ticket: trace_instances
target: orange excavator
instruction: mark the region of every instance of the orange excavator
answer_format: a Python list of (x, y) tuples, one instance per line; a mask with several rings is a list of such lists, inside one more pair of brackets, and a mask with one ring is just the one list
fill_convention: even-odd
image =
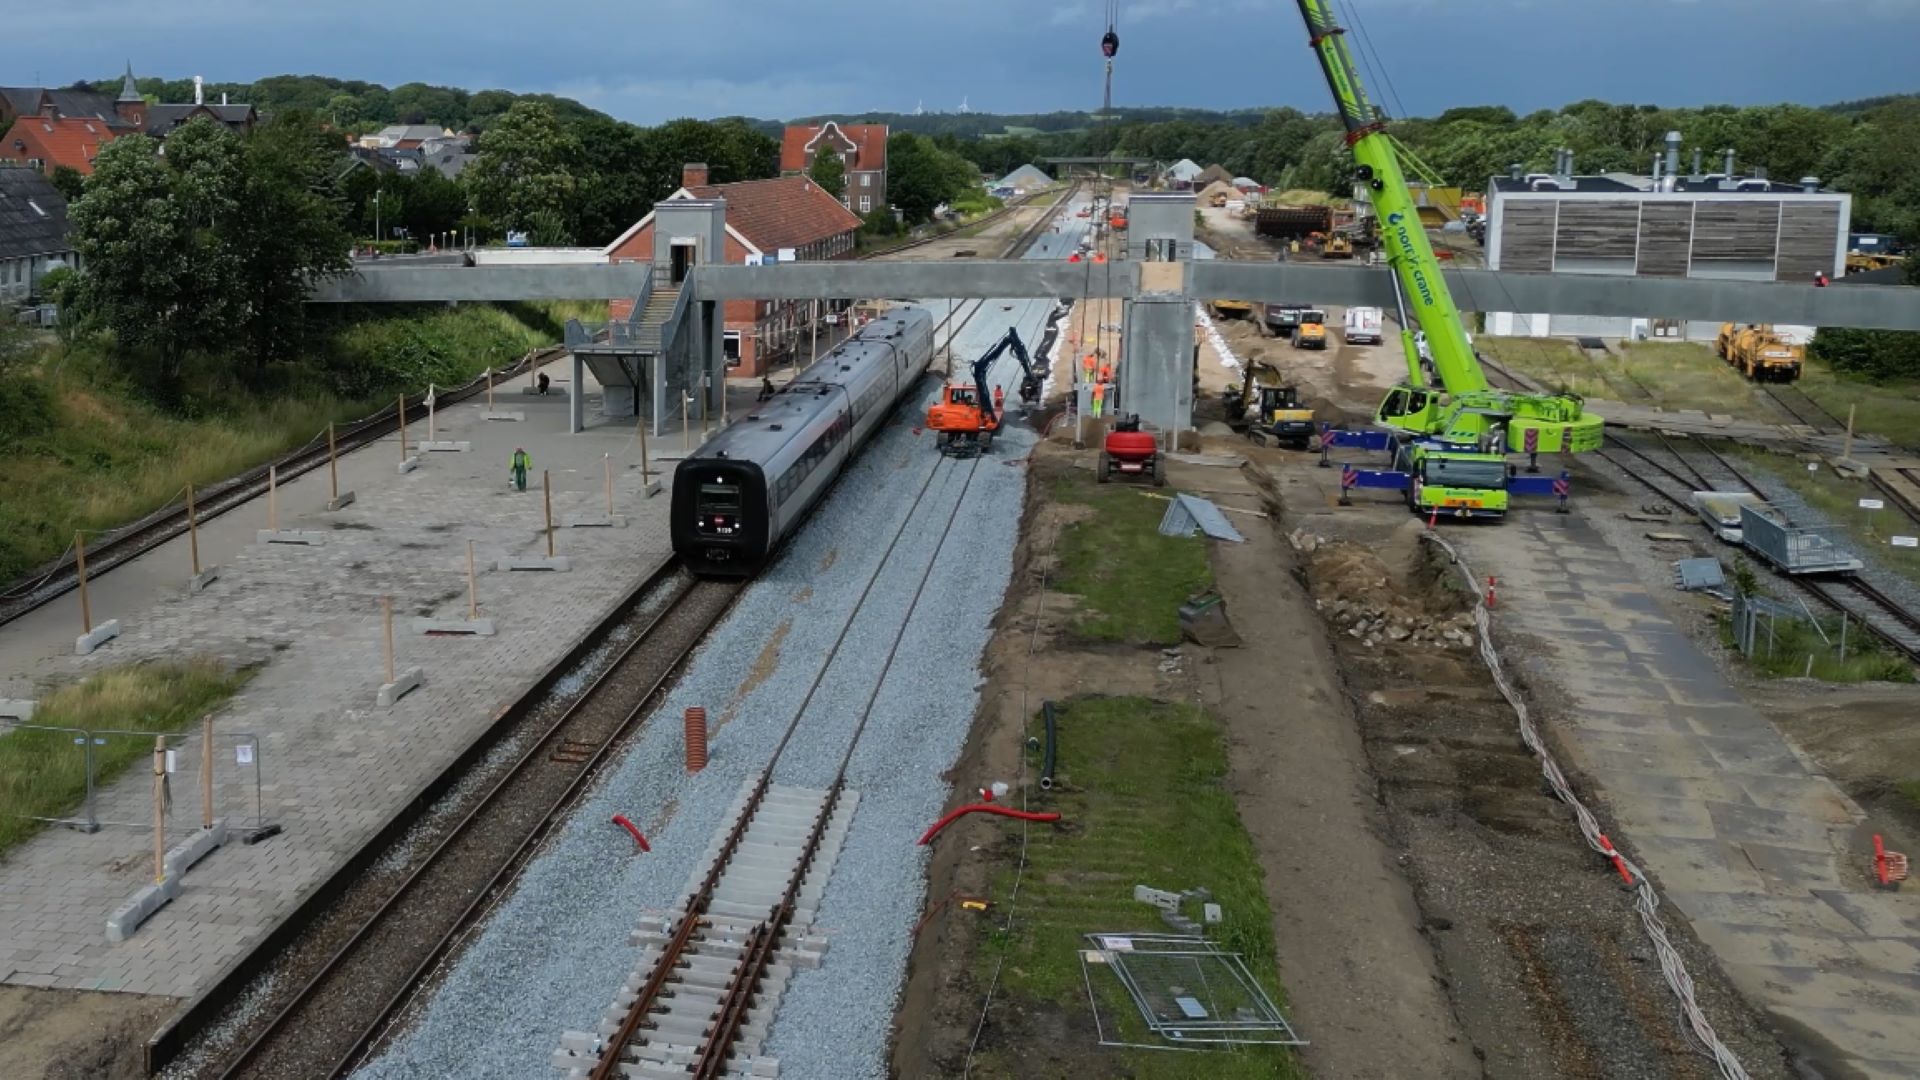
[(1010, 326), (1007, 333), (972, 365), (972, 383), (949, 383), (943, 389), (940, 400), (928, 409), (926, 427), (936, 433), (937, 446), (943, 455), (955, 457), (972, 457), (989, 448), (1005, 416), (994, 399), (989, 377), (992, 367), (1007, 350), (1012, 350), (1024, 370), (1018, 393), (1023, 404), (1030, 405), (1037, 401), (1041, 393), (1042, 378), (1032, 368), (1029, 355), (1014, 328)]

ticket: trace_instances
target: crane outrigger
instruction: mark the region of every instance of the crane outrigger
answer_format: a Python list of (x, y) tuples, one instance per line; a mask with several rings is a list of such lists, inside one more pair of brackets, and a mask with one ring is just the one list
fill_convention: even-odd
[[(1380, 224), (1381, 246), (1393, 277), (1408, 379), (1391, 390), (1376, 412), (1375, 423), (1411, 439), (1401, 442), (1394, 464), (1410, 476), (1409, 503), (1418, 514), (1438, 510), (1460, 516), (1500, 516), (1507, 504), (1507, 451), (1586, 452), (1601, 447), (1603, 419), (1585, 410), (1583, 400), (1575, 394), (1530, 394), (1492, 388), (1479, 362), (1420, 219), (1382, 113), (1367, 99), (1348, 45), (1327, 0), (1298, 0), (1313, 48), (1341, 116), (1360, 180), (1367, 185)], [(1436, 385), (1429, 378), (1414, 328), (1420, 331)]]

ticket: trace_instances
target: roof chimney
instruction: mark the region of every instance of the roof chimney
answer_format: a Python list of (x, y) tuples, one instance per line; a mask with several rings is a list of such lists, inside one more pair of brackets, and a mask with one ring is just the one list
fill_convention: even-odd
[(1799, 182), (1804, 193), (1817, 193), (1820, 189), (1820, 179), (1816, 176), (1803, 176)]
[(1514, 180), (1519, 180), (1523, 178), (1524, 170), (1522, 164), (1516, 162), (1509, 165), (1509, 177)]
[(204, 104), (204, 81), (202, 76), (197, 75), (193, 77), (194, 95), (194, 105), (200, 105)]
[(707, 163), (687, 163), (683, 165), (682, 186), (690, 188), (708, 185), (709, 180), (709, 169)]
[(1665, 172), (1671, 176), (1677, 176), (1680, 168), (1679, 156), (1682, 139), (1681, 133), (1676, 130), (1670, 130), (1665, 137)]
[(1735, 169), (1736, 153), (1734, 149), (1730, 147), (1723, 150), (1724, 158), (1723, 174), (1730, 180), (1734, 175)]
[(221, 97), (221, 105), (224, 106), (228, 105), (228, 92), (222, 92)]
[(1662, 171), (1662, 157), (1659, 153), (1655, 153), (1652, 158), (1650, 177), (1657, 183), (1653, 186), (1657, 189), (1659, 186), (1657, 182), (1661, 179)]
[(1703, 165), (1703, 148), (1696, 146), (1693, 152), (1692, 165), (1692, 175), (1697, 177), (1702, 175)]

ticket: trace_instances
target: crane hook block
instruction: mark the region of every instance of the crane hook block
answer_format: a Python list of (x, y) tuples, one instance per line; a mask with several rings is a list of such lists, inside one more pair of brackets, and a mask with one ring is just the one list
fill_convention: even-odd
[(1119, 39), (1117, 33), (1110, 29), (1101, 38), (1101, 49), (1104, 56), (1109, 59), (1113, 58), (1117, 53), (1119, 45)]

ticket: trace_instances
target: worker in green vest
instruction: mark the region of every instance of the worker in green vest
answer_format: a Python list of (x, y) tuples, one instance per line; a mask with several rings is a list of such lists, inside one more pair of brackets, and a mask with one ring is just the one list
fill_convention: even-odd
[(527, 487), (528, 476), (531, 466), (531, 458), (523, 448), (516, 448), (511, 460), (510, 469), (512, 482), (518, 490), (524, 492)]

